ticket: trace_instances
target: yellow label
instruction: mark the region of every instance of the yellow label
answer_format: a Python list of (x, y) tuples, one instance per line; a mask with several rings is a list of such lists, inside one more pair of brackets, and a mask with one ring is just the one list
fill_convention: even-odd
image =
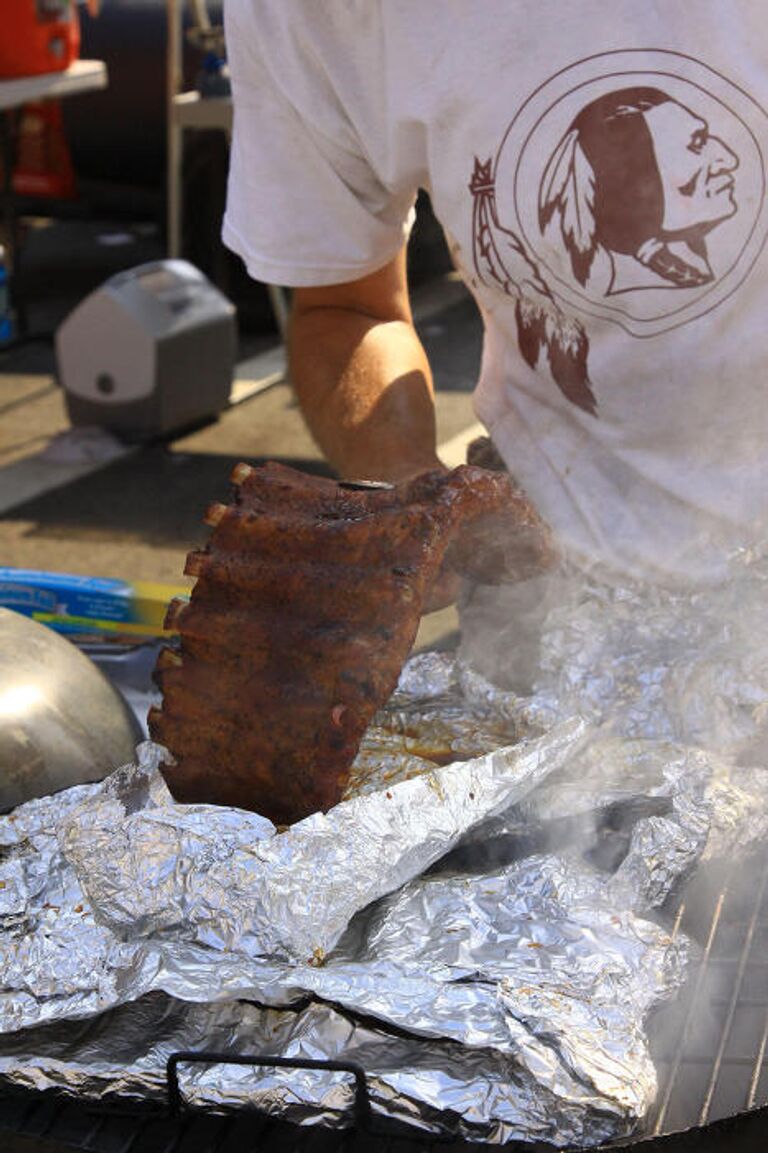
[[(88, 617), (69, 616), (60, 614), (34, 612), (31, 618), (44, 624), (59, 624), (77, 627), (87, 631), (105, 631), (133, 635), (170, 636), (175, 634), (175, 630), (165, 630), (158, 624), (97, 619)], [(160, 613), (160, 622), (164, 618), (165, 610)]]

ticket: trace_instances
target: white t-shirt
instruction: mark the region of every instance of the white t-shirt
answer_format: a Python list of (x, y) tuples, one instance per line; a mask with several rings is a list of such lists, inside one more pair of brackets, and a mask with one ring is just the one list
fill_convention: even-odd
[(405, 242), (417, 189), (427, 189), (456, 261), (484, 316), (485, 346), (475, 405), (517, 480), (524, 486), (569, 553), (622, 572), (646, 576), (717, 576), (728, 550), (763, 536), (768, 520), (768, 312), (766, 166), (768, 159), (768, 25), (762, 0), (658, 0), (365, 0), (225, 0), (226, 36), (236, 106), (225, 238), (256, 279), (287, 285), (322, 285), (355, 279), (385, 264)]

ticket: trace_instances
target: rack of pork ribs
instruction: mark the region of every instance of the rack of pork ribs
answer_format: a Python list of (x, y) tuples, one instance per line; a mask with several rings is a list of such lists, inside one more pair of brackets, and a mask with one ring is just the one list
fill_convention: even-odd
[(154, 675), (163, 695), (162, 707), (149, 710), (149, 734), (171, 752), (176, 763), (165, 768), (166, 781), (177, 800), (231, 805), (256, 811), (285, 826), (339, 801), (370, 718), (393, 693), (435, 580), (446, 568), (485, 582), (527, 576), (546, 567), (551, 558), (549, 535), (529, 502), (508, 475), (470, 466), (426, 473), (412, 481), (394, 486), (323, 479), (271, 462), (256, 468), (240, 463), (232, 474), (232, 503), (210, 505), (204, 520), (213, 529), (207, 547), (188, 555), (185, 573), (197, 579), (189, 600), (173, 601), (165, 625), (179, 633), (181, 649), (163, 648)]

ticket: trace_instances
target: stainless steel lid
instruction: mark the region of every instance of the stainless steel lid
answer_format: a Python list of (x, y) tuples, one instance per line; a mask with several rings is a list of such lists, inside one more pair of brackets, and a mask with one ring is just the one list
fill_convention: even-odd
[(101, 779), (116, 767), (133, 760), (135, 744), (143, 738), (135, 718), (105, 675), (68, 640), (34, 621), (8, 609), (0, 608), (0, 812), (24, 802), (78, 784)]

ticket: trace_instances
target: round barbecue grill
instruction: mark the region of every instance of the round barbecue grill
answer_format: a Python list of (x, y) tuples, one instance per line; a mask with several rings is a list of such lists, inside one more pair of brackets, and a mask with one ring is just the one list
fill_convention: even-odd
[[(762, 1153), (768, 1148), (768, 853), (739, 860), (716, 884), (705, 866), (665, 913), (677, 928), (695, 938), (703, 949), (702, 961), (679, 998), (659, 1012), (649, 1027), (659, 1077), (659, 1094), (650, 1116), (632, 1141), (609, 1146), (641, 1153), (649, 1150)], [(168, 1069), (168, 1098), (165, 1108), (108, 1107), (50, 1092), (4, 1091), (0, 1096), (0, 1127), (6, 1149), (42, 1153), (76, 1149), (97, 1153), (235, 1153), (258, 1149), (270, 1153), (330, 1153), (334, 1151), (376, 1153), (415, 1153), (432, 1149), (471, 1150), (500, 1148), (457, 1140), (447, 1142), (391, 1126), (369, 1114), (364, 1069), (319, 1061), (320, 1068), (343, 1068), (356, 1083), (356, 1124), (346, 1131), (315, 1126), (302, 1127), (244, 1110), (222, 1115), (190, 1111), (183, 1105), (178, 1088), (178, 1069), (190, 1062), (235, 1061), (242, 1064), (287, 1064), (260, 1054), (221, 1054), (202, 1051), (172, 1056)], [(91, 1022), (65, 1022), (78, 1046), (86, 1042)], [(554, 1146), (514, 1142), (504, 1148), (542, 1153)]]
[[(726, 871), (721, 864), (704, 864), (660, 912), (664, 925), (695, 940), (701, 949), (701, 959), (678, 997), (659, 1008), (647, 1026), (660, 1087), (653, 1108), (632, 1139), (615, 1142), (608, 1147), (633, 1151), (766, 1153), (768, 1149), (768, 847), (736, 859)], [(457, 1139), (446, 1141), (374, 1115), (369, 1106), (365, 1068), (342, 1062), (318, 1061), (318, 1068), (343, 1071), (354, 1085), (356, 1106), (352, 1127), (342, 1130), (319, 1125), (300, 1126), (245, 1108), (213, 1113), (192, 1109), (185, 1102), (179, 1086), (192, 1064), (237, 1063), (258, 1073), (258, 1066), (291, 1066), (291, 1061), (259, 1053), (199, 1051), (173, 1054), (168, 1062), (166, 1100), (137, 1103), (134, 1098), (102, 1103), (52, 1090), (37, 1092), (0, 1082), (0, 1132), (9, 1151), (48, 1153), (74, 1149), (97, 1153), (243, 1153), (247, 1150), (306, 1153), (352, 1153), (426, 1153), (427, 1149), (471, 1152), (502, 1147)], [(100, 1018), (58, 1021), (54, 1026), (66, 1049), (83, 1050), (98, 1035)], [(482, 842), (453, 851), (468, 872), (484, 867)], [(537, 850), (535, 831), (530, 845), (510, 837), (505, 850), (510, 860)], [(515, 1141), (502, 1148), (537, 1153), (554, 1149), (554, 1145)], [(652, 814), (618, 807), (617, 844), (624, 832), (622, 819)], [(162, 1011), (153, 1016), (150, 1042), (158, 1043), (163, 1021)], [(108, 675), (120, 686), (113, 667), (104, 667)], [(313, 1063), (294, 1061), (298, 1069)]]

